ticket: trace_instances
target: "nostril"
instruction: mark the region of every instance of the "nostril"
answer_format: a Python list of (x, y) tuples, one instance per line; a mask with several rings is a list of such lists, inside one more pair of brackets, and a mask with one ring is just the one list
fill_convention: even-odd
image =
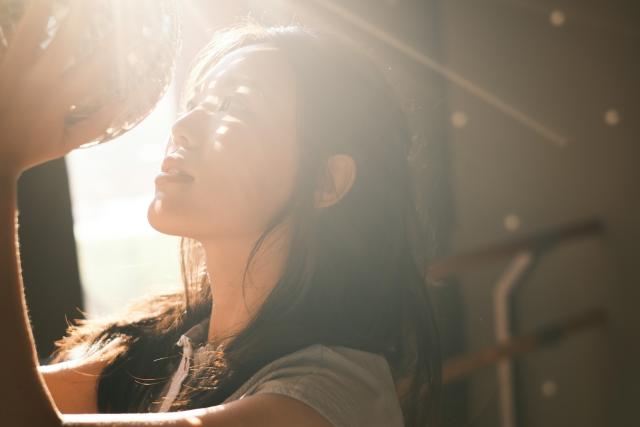
[(192, 144), (190, 142), (187, 138), (182, 135), (179, 135), (173, 134), (170, 139), (170, 141), (168, 147), (168, 151), (169, 153), (177, 151), (180, 148), (190, 148)]

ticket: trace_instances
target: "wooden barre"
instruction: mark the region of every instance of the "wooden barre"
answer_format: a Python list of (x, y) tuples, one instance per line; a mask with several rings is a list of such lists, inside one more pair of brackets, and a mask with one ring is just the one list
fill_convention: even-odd
[[(444, 384), (448, 384), (462, 379), (469, 376), (479, 370), (502, 360), (529, 353), (550, 345), (586, 329), (604, 325), (607, 319), (606, 312), (601, 308), (596, 308), (555, 323), (543, 327), (535, 331), (483, 349), (472, 353), (447, 360), (444, 364), (442, 374)], [(408, 392), (410, 384), (410, 377), (398, 382), (396, 389), (399, 398)]]
[(447, 360), (444, 364), (443, 371), (443, 383), (449, 383), (467, 376), (478, 370), (501, 360), (528, 353), (553, 344), (586, 329), (606, 324), (606, 314), (603, 309), (597, 308), (541, 328), (531, 333), (516, 337), (505, 342), (462, 356)]

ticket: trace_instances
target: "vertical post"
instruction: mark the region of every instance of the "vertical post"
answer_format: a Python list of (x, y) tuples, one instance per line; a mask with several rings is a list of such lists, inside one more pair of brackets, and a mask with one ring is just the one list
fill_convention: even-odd
[[(532, 264), (534, 257), (531, 251), (522, 251), (515, 256), (494, 287), (494, 311), (495, 333), (498, 343), (508, 341), (511, 337), (510, 315), (511, 309), (510, 296), (524, 274)], [(507, 359), (499, 362), (497, 368), (498, 393), (500, 418), (502, 427), (515, 427), (516, 421), (514, 398), (514, 387), (511, 361)]]

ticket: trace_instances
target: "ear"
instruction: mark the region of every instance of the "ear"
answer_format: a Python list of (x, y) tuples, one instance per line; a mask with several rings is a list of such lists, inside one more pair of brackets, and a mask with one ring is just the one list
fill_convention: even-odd
[(344, 154), (337, 154), (330, 157), (327, 162), (327, 167), (326, 174), (315, 194), (315, 204), (316, 208), (322, 208), (330, 206), (339, 201), (351, 188), (356, 178), (356, 166), (355, 162), (351, 156)]

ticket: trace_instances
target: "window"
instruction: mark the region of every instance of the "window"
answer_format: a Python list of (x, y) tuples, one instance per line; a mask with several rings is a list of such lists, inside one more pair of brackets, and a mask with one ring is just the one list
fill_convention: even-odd
[(85, 298), (85, 310), (90, 317), (116, 312), (132, 299), (146, 293), (180, 287), (178, 255), (179, 237), (164, 235), (154, 230), (147, 222), (147, 208), (152, 200), (155, 189), (154, 178), (159, 171), (171, 125), (175, 118), (175, 91), (171, 87), (153, 113), (134, 129), (121, 137), (108, 143), (86, 149), (73, 150), (67, 157), (73, 206), (74, 230), (77, 244), (79, 263)]

